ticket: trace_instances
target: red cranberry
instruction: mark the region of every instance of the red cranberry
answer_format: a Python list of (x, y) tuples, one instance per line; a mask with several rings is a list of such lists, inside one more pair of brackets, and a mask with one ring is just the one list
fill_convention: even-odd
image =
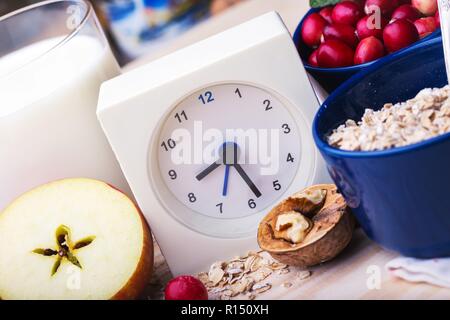
[(311, 47), (317, 47), (321, 42), (322, 35), (324, 29), (327, 24), (326, 20), (318, 13), (312, 13), (306, 18), (303, 24), (301, 32), (302, 38), (305, 44)]
[(352, 48), (343, 42), (338, 40), (328, 40), (321, 44), (318, 50), (317, 60), (320, 67), (329, 68), (343, 67), (347, 66), (351, 66), (353, 63), (354, 52)]
[(317, 57), (318, 53), (318, 49), (314, 50), (311, 54), (308, 59), (308, 64), (312, 66), (317, 67), (319, 66), (318, 63)]
[(437, 0), (411, 0), (412, 6), (413, 6), (417, 9), (423, 14), (427, 16), (434, 16), (436, 12), (438, 9), (438, 5)]
[(381, 14), (387, 17), (391, 17), (390, 16), (395, 9), (399, 6), (399, 1), (397, 0), (367, 0), (365, 4), (365, 13), (368, 15), (372, 14), (377, 13), (377, 10), (374, 10), (374, 8), (379, 8)]
[(345, 24), (355, 26), (357, 22), (363, 15), (363, 13), (359, 5), (354, 2), (350, 1), (344, 1), (337, 4), (334, 8), (332, 12), (332, 19), (334, 23)]
[(332, 15), (333, 7), (329, 6), (330, 7), (326, 7), (320, 10), (319, 13), (328, 23), (332, 23)]
[(356, 50), (354, 58), (354, 64), (361, 64), (376, 60), (384, 56), (385, 52), (383, 44), (378, 38), (372, 36), (362, 40), (359, 44)]
[(416, 27), (419, 34), (420, 38), (423, 38), (429, 35), (437, 29), (437, 26), (436, 21), (434, 17), (427, 17), (416, 20), (414, 23), (415, 27)]
[(385, 46), (389, 52), (394, 52), (406, 47), (419, 40), (419, 34), (414, 24), (405, 19), (399, 19), (386, 26), (383, 32), (383, 38)]
[(420, 12), (417, 9), (410, 5), (402, 5), (396, 9), (392, 15), (391, 19), (393, 20), (402, 19), (406, 19), (412, 22), (413, 22), (418, 19), (422, 16)]
[(383, 35), (383, 30), (388, 23), (388, 20), (382, 16), (378, 18), (374, 16), (366, 16), (360, 20), (357, 24), (357, 34), (360, 40), (372, 36), (382, 39)]
[(207, 290), (201, 281), (194, 277), (190, 276), (180, 276), (170, 280), (165, 289), (165, 300), (208, 300), (208, 294)]
[(343, 24), (338, 24), (334, 23), (329, 25), (325, 27), (323, 34), (325, 41), (330, 39), (339, 40), (354, 48), (358, 45), (358, 39), (355, 30), (352, 26)]

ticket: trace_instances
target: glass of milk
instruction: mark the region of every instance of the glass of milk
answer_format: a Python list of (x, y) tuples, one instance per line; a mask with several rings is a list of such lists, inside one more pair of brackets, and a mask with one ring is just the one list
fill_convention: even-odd
[(119, 74), (120, 70), (104, 35), (91, 5), (84, 0), (45, 1), (25, 8), (0, 18), (0, 211), (23, 192), (47, 182), (70, 177), (83, 177), (99, 179), (111, 184), (129, 194), (129, 189), (118, 164), (96, 118), (96, 108), (99, 89), (102, 82)]

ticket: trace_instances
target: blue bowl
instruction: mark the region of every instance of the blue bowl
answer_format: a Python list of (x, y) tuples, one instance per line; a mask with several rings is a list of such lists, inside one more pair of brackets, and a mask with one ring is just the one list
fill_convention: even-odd
[[(306, 18), (306, 17), (312, 13), (320, 11), (320, 9), (314, 8), (309, 10), (300, 22), (293, 36), (294, 43), (296, 44), (297, 48), (306, 70), (317, 80), (326, 91), (331, 92), (337, 88), (341, 84), (357, 73), (364, 70), (377, 61), (373, 61), (368, 63), (353, 66), (337, 68), (324, 68), (314, 67), (308, 64), (308, 58), (312, 51), (303, 41), (301, 35), (301, 29)], [(401, 52), (406, 50), (415, 48), (425, 42), (427, 42), (433, 39), (441, 36), (441, 30), (439, 29), (433, 33), (410, 46), (397, 52)], [(388, 57), (388, 56), (376, 60), (382, 60)]]
[(434, 39), (414, 50), (392, 55), (368, 67), (345, 83), (330, 95), (318, 111), (313, 126), (314, 139), (327, 164), (331, 176), (348, 202), (350, 207), (368, 236), (386, 248), (394, 250), (406, 256), (426, 258), (450, 256), (450, 133), (410, 146), (375, 152), (353, 152), (339, 150), (328, 145), (324, 137), (347, 119), (360, 120), (365, 108), (380, 109), (385, 103), (405, 101), (415, 96), (421, 89), (429, 87), (441, 87), (447, 84), (442, 43), (440, 39)]

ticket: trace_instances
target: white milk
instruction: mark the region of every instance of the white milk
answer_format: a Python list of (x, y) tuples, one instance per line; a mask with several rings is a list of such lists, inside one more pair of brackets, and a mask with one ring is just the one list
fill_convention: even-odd
[(119, 74), (119, 68), (109, 48), (104, 48), (98, 40), (85, 36), (78, 36), (53, 51), (47, 52), (60, 42), (60, 38), (43, 41), (17, 51), (0, 59), (0, 210), (22, 193), (43, 183), (69, 177), (86, 177), (99, 179), (109, 183), (128, 193), (129, 189), (107, 141), (96, 118), (96, 109), (99, 89), (102, 82)]

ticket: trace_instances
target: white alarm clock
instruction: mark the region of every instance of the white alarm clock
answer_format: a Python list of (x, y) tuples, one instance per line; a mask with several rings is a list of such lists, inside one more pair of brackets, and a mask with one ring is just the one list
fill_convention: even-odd
[(99, 119), (139, 205), (149, 223), (173, 274), (192, 274), (207, 269), (211, 263), (238, 255), (257, 248), (256, 235), (258, 224), (267, 212), (281, 199), (311, 184), (329, 181), (324, 164), (313, 143), (311, 125), (318, 103), (290, 35), (277, 13), (272, 12), (193, 45), (104, 83), (101, 89), (98, 110)]

